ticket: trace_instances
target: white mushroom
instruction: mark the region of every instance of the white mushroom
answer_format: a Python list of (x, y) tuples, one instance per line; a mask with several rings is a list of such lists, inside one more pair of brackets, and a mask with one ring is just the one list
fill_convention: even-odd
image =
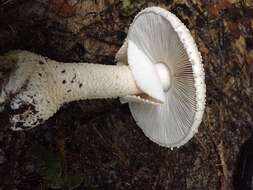
[(17, 130), (34, 127), (42, 123), (54, 114), (62, 104), (72, 101), (88, 99), (121, 97), (121, 102), (128, 102), (133, 116), (137, 123), (151, 140), (163, 146), (170, 147), (178, 147), (189, 141), (197, 129), (202, 119), (205, 103), (205, 93), (204, 72), (200, 55), (193, 39), (188, 30), (176, 16), (166, 10), (156, 7), (150, 7), (140, 12), (135, 18), (131, 26), (126, 41), (116, 55), (117, 66), (82, 63), (60, 63), (44, 57), (25, 51), (19, 51), (9, 52), (0, 58), (0, 62), (12, 63), (15, 67), (3, 86), (1, 92), (0, 101), (10, 112), (10, 121), (12, 125), (12, 129)]
[[(205, 106), (205, 97), (206, 91), (204, 79), (204, 71), (201, 56), (189, 31), (181, 21), (173, 14), (163, 9), (156, 7), (151, 7), (140, 12), (135, 18), (129, 30), (127, 39), (122, 47), (116, 56), (119, 61), (129, 65), (133, 72), (134, 77), (140, 89), (144, 90), (146, 94), (156, 98), (162, 100), (161, 96), (153, 96), (153, 86), (162, 86), (165, 99), (164, 103), (160, 105), (153, 105), (135, 102), (141, 98), (132, 95), (122, 98), (122, 102), (129, 102), (129, 106), (132, 114), (138, 125), (149, 138), (162, 146), (171, 147), (178, 147), (189, 141), (196, 132), (201, 122)], [(153, 71), (161, 81), (161, 84), (157, 79), (151, 78), (147, 75), (146, 68)]]

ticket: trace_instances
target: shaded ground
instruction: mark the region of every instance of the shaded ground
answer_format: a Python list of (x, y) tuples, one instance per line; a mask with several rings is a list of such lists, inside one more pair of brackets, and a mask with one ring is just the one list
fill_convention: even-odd
[(239, 148), (250, 135), (253, 128), (253, 21), (253, 3), (249, 0), (242, 1), (230, 0), (213, 1), (175, 0), (140, 1), (124, 0), (68, 0), (0, 0), (0, 54), (14, 49), (23, 49), (32, 51), (60, 61), (79, 61), (114, 64), (114, 55), (122, 44), (129, 26), (135, 14), (144, 7), (156, 5), (166, 8), (176, 14), (190, 29), (202, 54), (206, 73), (207, 95), (207, 108), (198, 134), (187, 144), (181, 148), (173, 151), (160, 147), (148, 140), (134, 122), (128, 109), (127, 105), (122, 105), (116, 100), (102, 100), (75, 102), (65, 106), (52, 118), (42, 126), (26, 132), (14, 132), (9, 129), (8, 120), (5, 113), (0, 114), (0, 190), (28, 189), (48, 189), (52, 188), (71, 189), (162, 189), (232, 189), (232, 179)]

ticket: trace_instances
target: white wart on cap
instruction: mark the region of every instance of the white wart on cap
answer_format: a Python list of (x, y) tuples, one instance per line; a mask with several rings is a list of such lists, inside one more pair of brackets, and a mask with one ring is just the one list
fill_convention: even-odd
[[(204, 71), (201, 56), (189, 31), (185, 26), (175, 15), (164, 9), (157, 7), (151, 7), (143, 10), (136, 16), (131, 26), (126, 41), (115, 57), (121, 63), (129, 64), (138, 87), (149, 96), (139, 96), (131, 95), (122, 98), (122, 102), (128, 102), (132, 114), (137, 124), (150, 139), (162, 146), (169, 147), (178, 147), (189, 141), (197, 131), (198, 127), (201, 122), (205, 106), (205, 97), (206, 91), (204, 79)], [(160, 102), (163, 104), (156, 105)]]

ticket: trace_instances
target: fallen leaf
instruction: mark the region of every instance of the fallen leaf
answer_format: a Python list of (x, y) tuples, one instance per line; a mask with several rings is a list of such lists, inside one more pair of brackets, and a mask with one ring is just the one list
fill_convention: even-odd
[(235, 39), (239, 38), (240, 34), (240, 30), (238, 26), (238, 23), (237, 22), (229, 21), (224, 21), (224, 25), (228, 31), (232, 34)]
[(219, 15), (221, 12), (222, 11), (233, 6), (232, 0), (222, 0), (217, 3), (210, 3), (208, 9), (210, 13), (214, 16), (219, 16)]
[(235, 47), (238, 49), (241, 54), (244, 54), (246, 49), (246, 47), (245, 38), (242, 36), (240, 36), (239, 39), (237, 39), (235, 43)]
[(51, 1), (53, 9), (56, 13), (58, 15), (64, 17), (69, 17), (74, 15), (76, 11), (76, 7), (75, 6), (70, 4), (68, 1), (64, 0), (53, 0)]
[(246, 57), (247, 63), (252, 64), (253, 66), (253, 50), (252, 50), (250, 51), (249, 51)]
[(253, 6), (253, 1), (251, 0), (244, 0), (245, 5), (251, 7)]

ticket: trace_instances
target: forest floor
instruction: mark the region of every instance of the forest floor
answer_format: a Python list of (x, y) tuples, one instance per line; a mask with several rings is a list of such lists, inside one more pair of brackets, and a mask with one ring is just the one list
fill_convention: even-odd
[(127, 105), (121, 103), (117, 100), (95, 100), (74, 102), (66, 105), (46, 123), (32, 130), (15, 132), (11, 130), (8, 121), (7, 113), (0, 113), (0, 190), (71, 189), (126, 189), (147, 190), (151, 189), (172, 190), (179, 189), (200, 190), (233, 189), (233, 185), (238, 179), (235, 174), (240, 148), (245, 141), (250, 138), (253, 127), (253, 6), (252, 0), (222, 0), (218, 1), (194, 0), (71, 0), (0, 0), (0, 54), (16, 49), (22, 49), (32, 51), (59, 61), (70, 62), (87, 62), (109, 64), (115, 64), (114, 57), (126, 37), (129, 26), (137, 12), (146, 7), (156, 5), (163, 7), (177, 15), (190, 30), (201, 52), (206, 75), (207, 94), (206, 105), (203, 121), (198, 132), (191, 141), (178, 149), (172, 150), (158, 146), (147, 138), (134, 122)]

